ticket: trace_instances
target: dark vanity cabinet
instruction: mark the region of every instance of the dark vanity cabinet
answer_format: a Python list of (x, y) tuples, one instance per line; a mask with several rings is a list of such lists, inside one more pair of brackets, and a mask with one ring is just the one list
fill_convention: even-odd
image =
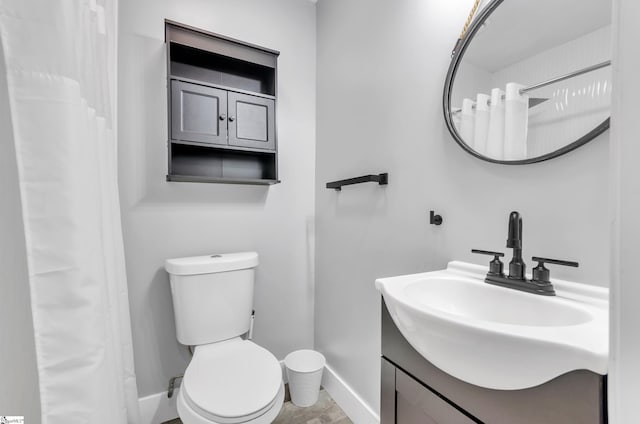
[(539, 386), (521, 390), (496, 390), (484, 388), (464, 382), (449, 375), (437, 368), (413, 349), (395, 326), (383, 301), (382, 308), (381, 411), (381, 424), (470, 424), (474, 423), (499, 424), (606, 424), (606, 377), (584, 370), (570, 372)]
[(169, 140), (169, 157), (167, 180), (172, 181), (207, 182), (251, 184), (273, 184), (279, 182), (277, 173), (276, 110), (276, 76), (278, 52), (251, 45), (172, 22), (165, 23), (168, 62)]

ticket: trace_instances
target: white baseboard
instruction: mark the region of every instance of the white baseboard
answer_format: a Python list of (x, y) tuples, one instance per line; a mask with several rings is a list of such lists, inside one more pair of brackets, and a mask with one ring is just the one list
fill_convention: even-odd
[(379, 424), (380, 420), (379, 415), (350, 387), (345, 383), (346, 382), (327, 365), (325, 368), (322, 380), (322, 385), (332, 398), (355, 424)]
[(139, 398), (140, 424), (159, 424), (174, 419), (178, 418), (176, 403), (177, 396), (180, 389), (176, 389), (171, 399), (167, 398), (167, 392), (163, 392)]

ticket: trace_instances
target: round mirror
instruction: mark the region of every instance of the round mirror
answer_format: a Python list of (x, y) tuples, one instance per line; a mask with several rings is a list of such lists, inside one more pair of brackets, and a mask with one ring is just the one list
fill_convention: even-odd
[(461, 147), (478, 158), (495, 163), (514, 164), (534, 163), (562, 155), (590, 141), (609, 127), (611, 96), (611, 2), (607, 0), (491, 0), (478, 14), (454, 52), (445, 85), (443, 101), (445, 118), (449, 131)]

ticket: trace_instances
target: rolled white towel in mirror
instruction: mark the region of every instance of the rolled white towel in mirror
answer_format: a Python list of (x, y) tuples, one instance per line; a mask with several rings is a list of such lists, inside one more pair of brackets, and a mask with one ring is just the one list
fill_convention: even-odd
[(460, 135), (463, 140), (468, 146), (473, 147), (474, 145), (474, 136), (475, 112), (473, 106), (474, 103), (471, 99), (465, 98), (463, 100), (462, 107), (460, 125)]
[(489, 110), (489, 122), (487, 139), (486, 156), (493, 159), (502, 160), (504, 157), (504, 142), (505, 120), (505, 106), (503, 97), (505, 93), (499, 88), (493, 88), (491, 92), (491, 104)]
[(489, 122), (489, 104), (490, 96), (486, 94), (478, 93), (476, 101), (475, 121), (474, 130), (474, 142), (473, 146), (475, 151), (483, 155), (486, 155), (487, 141)]
[(504, 160), (519, 160), (526, 159), (527, 153), (528, 106), (529, 96), (525, 94), (520, 94), (520, 90), (526, 86), (514, 82), (506, 84), (505, 112), (504, 155)]

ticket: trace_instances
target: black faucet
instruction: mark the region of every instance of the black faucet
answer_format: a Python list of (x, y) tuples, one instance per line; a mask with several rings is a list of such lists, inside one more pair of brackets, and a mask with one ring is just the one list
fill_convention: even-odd
[(580, 264), (576, 262), (536, 257), (531, 258), (539, 263), (533, 270), (532, 280), (526, 279), (526, 265), (522, 258), (522, 219), (518, 211), (514, 211), (509, 214), (508, 233), (506, 247), (514, 249), (512, 259), (509, 264), (509, 275), (505, 276), (503, 270), (503, 264), (499, 259), (505, 255), (501, 252), (472, 249), (472, 253), (476, 253), (490, 255), (494, 256), (485, 280), (486, 283), (514, 289), (531, 293), (551, 296), (555, 295), (555, 291), (550, 281), (550, 275), (549, 270), (543, 266), (548, 263), (576, 267)]
[(508, 237), (506, 243), (506, 247), (514, 249), (512, 259), (509, 264), (509, 279), (518, 280), (525, 280), (525, 274), (526, 266), (522, 258), (522, 219), (518, 211), (512, 211), (509, 217), (508, 230)]

